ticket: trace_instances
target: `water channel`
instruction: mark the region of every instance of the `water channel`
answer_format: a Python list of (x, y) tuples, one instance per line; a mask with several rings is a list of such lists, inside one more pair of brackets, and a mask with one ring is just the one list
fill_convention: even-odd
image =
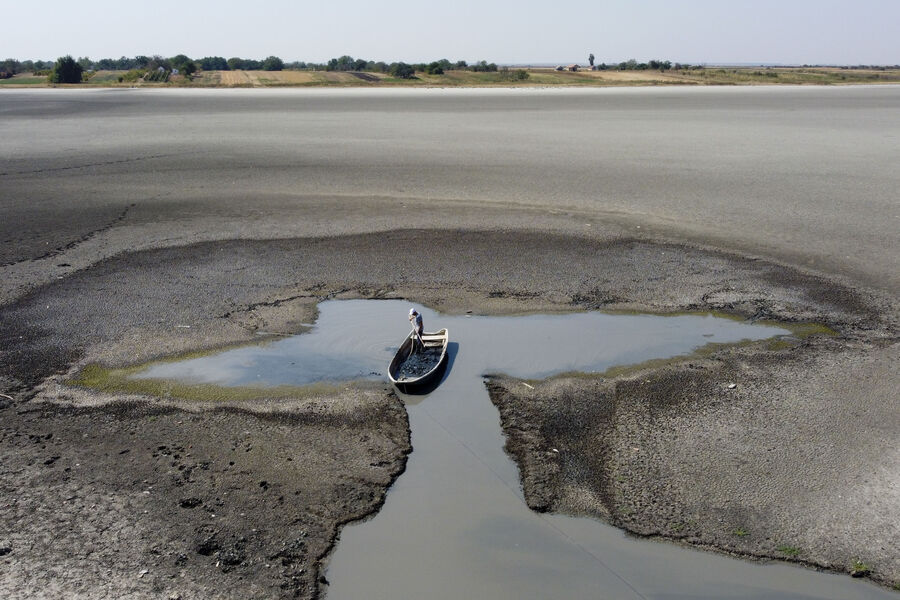
[[(535, 513), (524, 504), (516, 466), (504, 451), (498, 412), (491, 403), (482, 376), (493, 372), (534, 379), (570, 371), (601, 372), (610, 367), (687, 354), (711, 343), (732, 343), (788, 334), (787, 330), (703, 315), (665, 316), (584, 313), (506, 317), (446, 316), (420, 306), (427, 330), (450, 328), (449, 363), (440, 386), (426, 396), (402, 396), (409, 413), (413, 449), (406, 470), (390, 490), (383, 508), (371, 519), (345, 527), (327, 569), (328, 599), (468, 598), (516, 599), (575, 598), (766, 598), (803, 599), (896, 598), (889, 591), (839, 575), (821, 573), (784, 564), (758, 564), (663, 543), (631, 538), (597, 520)], [(353, 300), (321, 303), (318, 321), (310, 333), (185, 361), (155, 364), (137, 376), (226, 385), (292, 385), (366, 378), (385, 379), (385, 368), (408, 329), (405, 316), (410, 305), (402, 302)]]

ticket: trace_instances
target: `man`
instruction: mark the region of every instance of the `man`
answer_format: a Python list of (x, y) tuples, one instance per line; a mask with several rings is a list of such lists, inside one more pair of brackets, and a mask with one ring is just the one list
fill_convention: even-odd
[(422, 316), (417, 311), (415, 308), (410, 308), (408, 320), (411, 322), (414, 334), (418, 342), (418, 348), (424, 348), (424, 343), (421, 337), (424, 329)]

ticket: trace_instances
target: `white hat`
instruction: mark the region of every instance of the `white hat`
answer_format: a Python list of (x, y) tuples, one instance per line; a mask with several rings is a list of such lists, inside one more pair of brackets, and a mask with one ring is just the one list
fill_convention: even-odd
[(409, 313), (411, 315), (417, 314), (416, 313), (416, 309), (414, 308), (410, 308)]

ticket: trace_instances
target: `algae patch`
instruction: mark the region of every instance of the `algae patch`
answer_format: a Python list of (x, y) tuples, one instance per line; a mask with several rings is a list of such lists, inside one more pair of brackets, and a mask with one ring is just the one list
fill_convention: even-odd
[(343, 389), (347, 386), (331, 383), (316, 383), (299, 386), (286, 385), (270, 387), (258, 386), (223, 386), (205, 383), (194, 384), (165, 379), (134, 379), (133, 375), (145, 369), (148, 365), (142, 365), (120, 368), (109, 368), (96, 364), (91, 364), (86, 366), (72, 378), (64, 382), (66, 385), (85, 388), (112, 394), (131, 394), (186, 401), (220, 403), (239, 401), (253, 401), (287, 399), (299, 399), (332, 394)]

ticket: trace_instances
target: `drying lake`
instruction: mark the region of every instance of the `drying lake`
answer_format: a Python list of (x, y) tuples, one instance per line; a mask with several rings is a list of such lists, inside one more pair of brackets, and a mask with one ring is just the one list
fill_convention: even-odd
[[(661, 543), (633, 539), (595, 520), (531, 512), (523, 500), (517, 467), (504, 451), (499, 417), (484, 384), (484, 375), (500, 373), (522, 378), (542, 378), (569, 372), (601, 373), (608, 368), (691, 354), (711, 344), (732, 344), (790, 335), (790, 330), (710, 315), (617, 315), (598, 312), (491, 317), (469, 315), (447, 316), (418, 305), (428, 329), (449, 328), (451, 339), (449, 363), (440, 386), (426, 396), (403, 396), (409, 414), (413, 449), (405, 471), (390, 490), (385, 505), (371, 520), (345, 527), (327, 569), (328, 597), (370, 599), (480, 597), (522, 599), (603, 597), (608, 598), (888, 598), (889, 592), (842, 577), (783, 565), (759, 565)], [(395, 300), (346, 300), (320, 303), (318, 320), (309, 333), (181, 361), (155, 363), (133, 376), (145, 379), (175, 379), (182, 383), (221, 386), (300, 386), (313, 383), (385, 378), (385, 368), (404, 335), (408, 303)]]

